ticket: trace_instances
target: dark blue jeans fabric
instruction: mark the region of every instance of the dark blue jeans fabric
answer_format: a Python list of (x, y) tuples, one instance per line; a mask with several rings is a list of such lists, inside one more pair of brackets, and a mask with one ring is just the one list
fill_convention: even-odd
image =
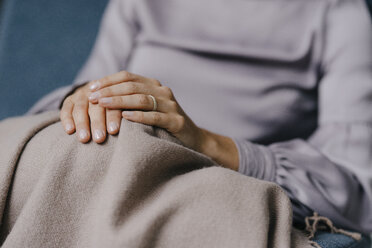
[(363, 236), (362, 240), (358, 241), (356, 241), (353, 239), (347, 236), (340, 234), (332, 234), (325, 232), (318, 232), (314, 239), (322, 248), (370, 248), (371, 246), (371, 240), (368, 236)]

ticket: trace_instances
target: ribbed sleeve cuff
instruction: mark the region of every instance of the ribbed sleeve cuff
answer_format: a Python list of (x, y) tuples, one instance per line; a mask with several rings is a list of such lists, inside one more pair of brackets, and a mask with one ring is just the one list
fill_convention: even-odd
[(274, 182), (276, 173), (275, 159), (274, 155), (270, 149), (264, 146), (258, 145), (245, 140), (233, 139), (238, 149), (239, 155), (239, 172), (245, 175), (259, 179)]

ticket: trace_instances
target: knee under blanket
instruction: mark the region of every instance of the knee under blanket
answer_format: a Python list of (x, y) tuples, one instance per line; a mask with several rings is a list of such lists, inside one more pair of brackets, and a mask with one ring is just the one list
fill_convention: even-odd
[(115, 137), (110, 136), (105, 144), (99, 145), (92, 142), (88, 144), (80, 144), (74, 135), (70, 136), (66, 135), (58, 121), (58, 113), (50, 112), (39, 115), (10, 119), (0, 122), (0, 240), (3, 248), (78, 247), (160, 247), (164, 248), (189, 247), (215, 248), (224, 247), (276, 247), (280, 248), (297, 247), (312, 247), (304, 234), (292, 228), (291, 208), (289, 199), (278, 185), (257, 180), (217, 166), (207, 157), (184, 147), (180, 142), (163, 130), (123, 120), (120, 134)]

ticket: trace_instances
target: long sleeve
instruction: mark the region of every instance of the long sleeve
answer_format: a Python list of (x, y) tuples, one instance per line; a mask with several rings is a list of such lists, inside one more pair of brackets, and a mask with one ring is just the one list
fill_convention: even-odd
[(319, 84), (319, 107), (318, 127), (308, 140), (298, 139), (272, 144), (268, 146), (257, 145), (245, 140), (234, 140), (239, 150), (240, 164), (239, 171), (246, 175), (277, 183), (287, 192), (293, 203), (294, 217), (300, 219), (315, 211), (322, 215), (329, 217), (333, 222), (339, 226), (367, 233), (372, 232), (372, 54), (372, 25), (364, 0), (339, 0), (332, 3), (327, 14), (324, 35), (324, 44), (323, 57), (321, 62), (322, 74)]
[(54, 110), (58, 109), (65, 97), (75, 89), (86, 82), (100, 78), (117, 72), (124, 69), (132, 51), (137, 30), (132, 2), (131, 0), (110, 0), (104, 14), (96, 41), (92, 51), (87, 61), (72, 84), (55, 90), (41, 99), (29, 110), (28, 114), (33, 114), (49, 110)]

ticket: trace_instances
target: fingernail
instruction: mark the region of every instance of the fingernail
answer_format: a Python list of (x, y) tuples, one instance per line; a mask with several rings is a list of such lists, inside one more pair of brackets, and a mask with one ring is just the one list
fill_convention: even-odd
[(115, 122), (110, 122), (109, 125), (109, 131), (111, 132), (115, 132), (119, 129), (119, 125)]
[(88, 137), (89, 136), (88, 131), (87, 131), (83, 129), (79, 131), (79, 136), (81, 140), (86, 140)]
[(100, 86), (100, 82), (98, 81), (94, 81), (94, 83), (92, 83), (90, 87), (89, 86), (90, 90), (92, 90), (93, 91), (99, 88)]
[(100, 103), (107, 104), (113, 103), (112, 102), (112, 98), (108, 97), (110, 98), (102, 98), (100, 99)]
[(99, 92), (95, 92), (93, 93), (89, 96), (89, 100), (92, 101), (97, 101), (100, 97), (100, 93)]
[(101, 140), (104, 136), (104, 132), (101, 130), (95, 130), (94, 132), (94, 136), (95, 140)]
[(73, 130), (74, 126), (72, 124), (68, 123), (67, 125), (66, 123), (65, 129), (67, 132), (71, 132)]
[(131, 111), (123, 111), (124, 118), (125, 117), (129, 117), (133, 116), (133, 112)]

